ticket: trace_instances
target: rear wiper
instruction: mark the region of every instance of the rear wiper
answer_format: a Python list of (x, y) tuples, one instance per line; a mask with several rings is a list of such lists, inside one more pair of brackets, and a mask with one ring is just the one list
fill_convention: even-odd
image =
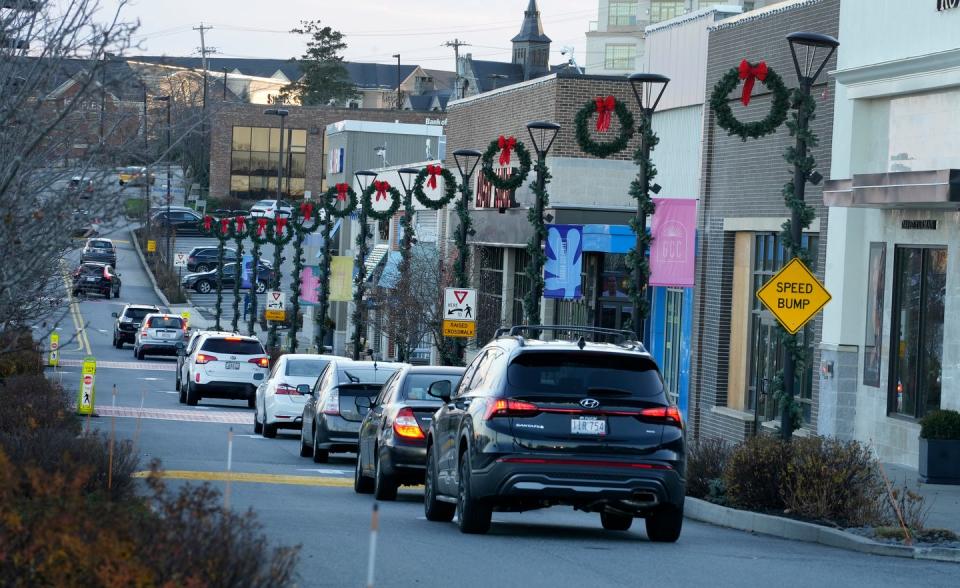
[(347, 371), (343, 371), (344, 375), (352, 382), (350, 383), (358, 383), (360, 382), (360, 378), (354, 375)]
[(633, 395), (633, 392), (624, 389), (609, 387), (590, 387), (586, 389), (588, 393), (598, 395), (605, 395), (628, 396)]

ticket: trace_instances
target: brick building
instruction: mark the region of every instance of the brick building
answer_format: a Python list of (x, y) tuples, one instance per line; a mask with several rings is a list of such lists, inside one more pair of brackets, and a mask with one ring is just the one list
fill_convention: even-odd
[[(707, 108), (705, 115), (694, 322), (691, 421), (694, 434), (739, 440), (755, 431), (755, 418), (761, 428), (773, 429), (780, 413), (769, 391), (770, 380), (782, 369), (784, 353), (777, 336), (776, 321), (758, 302), (755, 293), (785, 262), (779, 234), (788, 214), (781, 192), (784, 183), (792, 179), (792, 171), (781, 155), (795, 143), (785, 124), (775, 134), (745, 142), (717, 127), (713, 112)], [(797, 0), (777, 4), (720, 21), (710, 31), (706, 83), (708, 97), (718, 79), (743, 59), (756, 63), (762, 60), (779, 73), (789, 88), (797, 83), (786, 34), (796, 31), (811, 31), (837, 36), (840, 0)], [(823, 74), (813, 89), (817, 109), (810, 128), (819, 138), (819, 146), (811, 150), (819, 172), (829, 178), (833, 111), (833, 78)], [(809, 322), (803, 333), (812, 350), (797, 397), (804, 411), (804, 430), (816, 431), (819, 385), (818, 372), (821, 318)], [(822, 188), (808, 183), (805, 198), (817, 213), (804, 239), (817, 252), (814, 270), (822, 280), (826, 240), (827, 209), (823, 205)], [(739, 93), (730, 97), (736, 116), (744, 122), (762, 119), (770, 111), (771, 95), (758, 83), (749, 107), (739, 104)], [(824, 71), (835, 70), (835, 55)]]

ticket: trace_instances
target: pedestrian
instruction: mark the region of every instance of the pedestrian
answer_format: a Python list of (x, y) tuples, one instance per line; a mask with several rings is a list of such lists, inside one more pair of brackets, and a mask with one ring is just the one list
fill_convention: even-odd
[(249, 289), (244, 293), (243, 304), (243, 320), (246, 321), (249, 313), (252, 302), (251, 295)]

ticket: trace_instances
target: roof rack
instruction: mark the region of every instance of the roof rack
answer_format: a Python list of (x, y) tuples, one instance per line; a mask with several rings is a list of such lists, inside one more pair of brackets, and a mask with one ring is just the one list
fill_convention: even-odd
[(582, 348), (586, 340), (585, 335), (590, 335), (593, 342), (599, 342), (610, 343), (646, 351), (642, 343), (636, 340), (633, 332), (628, 330), (613, 329), (587, 326), (565, 325), (517, 325), (509, 328), (499, 328), (495, 334), (495, 338), (505, 336), (517, 337), (522, 344), (524, 331), (528, 333), (530, 338), (539, 339), (542, 332), (551, 332), (554, 336), (554, 340), (564, 340), (556, 336), (560, 334), (580, 334), (579, 338), (570, 340), (578, 343)]

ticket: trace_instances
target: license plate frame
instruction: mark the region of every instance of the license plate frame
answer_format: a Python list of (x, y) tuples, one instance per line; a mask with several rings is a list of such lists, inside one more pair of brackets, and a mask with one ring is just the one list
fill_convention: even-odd
[(240, 368), (240, 362), (238, 361), (229, 361), (225, 362), (225, 369), (232, 370), (239, 370)]
[(602, 437), (608, 435), (607, 426), (607, 421), (605, 418), (593, 416), (582, 416), (571, 419), (571, 434), (576, 435)]

